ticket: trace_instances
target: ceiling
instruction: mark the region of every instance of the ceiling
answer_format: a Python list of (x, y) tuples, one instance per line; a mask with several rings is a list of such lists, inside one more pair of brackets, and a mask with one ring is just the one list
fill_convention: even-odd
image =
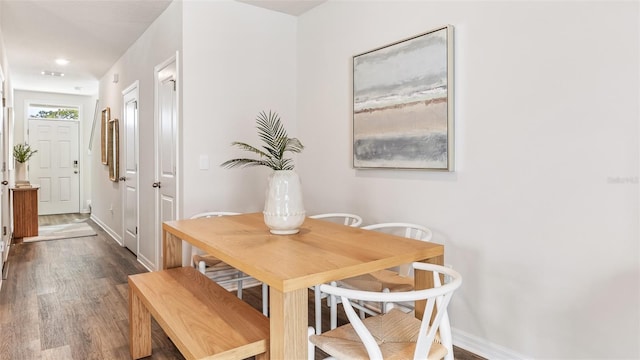
[[(96, 95), (98, 91), (98, 81), (160, 14), (168, 7), (172, 0), (0, 0), (0, 25), (8, 59), (12, 84), (14, 89), (85, 95)], [(241, 2), (297, 16), (327, 0), (236, 0)], [(59, 65), (54, 61), (58, 58), (65, 58), (71, 62), (66, 65)], [(63, 73), (64, 76), (41, 75), (43, 71), (48, 72)]]
[(235, 0), (240, 2), (260, 7), (296, 16), (300, 15), (326, 1), (328, 0)]

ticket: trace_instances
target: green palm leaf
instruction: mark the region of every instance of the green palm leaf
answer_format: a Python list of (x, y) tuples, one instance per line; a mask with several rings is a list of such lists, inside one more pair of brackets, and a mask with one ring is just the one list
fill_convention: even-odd
[(295, 167), (292, 159), (283, 158), (286, 152), (300, 153), (304, 148), (303, 144), (296, 138), (289, 138), (287, 133), (277, 113), (269, 111), (268, 115), (265, 111), (260, 112), (256, 120), (259, 137), (263, 142), (262, 150), (251, 145), (241, 142), (233, 142), (232, 146), (258, 155), (259, 159), (240, 158), (232, 159), (224, 162), (220, 165), (225, 168), (259, 166), (266, 166), (276, 170), (291, 170)]

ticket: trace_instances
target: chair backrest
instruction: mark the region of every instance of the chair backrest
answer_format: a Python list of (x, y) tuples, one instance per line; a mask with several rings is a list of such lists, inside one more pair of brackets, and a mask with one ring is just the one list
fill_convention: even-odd
[(309, 216), (310, 218), (317, 219), (321, 219), (330, 221), (337, 222), (353, 227), (357, 227), (361, 225), (363, 221), (361, 217), (357, 215), (348, 213), (324, 213), (326, 214), (321, 214)]
[[(413, 239), (424, 241), (430, 241), (432, 238), (432, 231), (428, 228), (419, 224), (396, 222), (389, 223), (380, 223), (361, 227), (362, 229), (378, 231)], [(409, 263), (398, 267), (396, 269), (401, 276), (412, 276), (412, 269)]]
[[(222, 211), (213, 211), (209, 212), (204, 212), (196, 214), (190, 217), (190, 219), (208, 218), (212, 217), (229, 216), (234, 215), (238, 215), (241, 213)], [(189, 244), (187, 244), (185, 250), (188, 255), (190, 247), (192, 251), (190, 251), (192, 259), (191, 262), (193, 262), (193, 255), (203, 255), (205, 252)], [(197, 263), (193, 265), (197, 267)]]
[(414, 239), (419, 240), (426, 241), (430, 241), (432, 238), (432, 231), (428, 228), (424, 226), (417, 224), (397, 222), (391, 223), (380, 223), (361, 227), (362, 229), (373, 230), (383, 232)]
[(382, 359), (382, 353), (374, 337), (364, 325), (359, 315), (352, 306), (352, 302), (365, 301), (381, 302), (386, 303), (426, 300), (423, 317), (417, 338), (414, 359), (427, 359), (438, 329), (444, 318), (448, 319), (447, 308), (454, 291), (462, 285), (462, 278), (460, 274), (452, 269), (439, 265), (415, 262), (411, 264), (413, 269), (431, 271), (436, 275), (443, 274), (452, 280), (446, 284), (429, 289), (404, 292), (372, 292), (349, 289), (324, 284), (320, 286), (320, 290), (332, 296), (337, 296), (341, 298), (344, 309), (351, 324), (366, 348), (368, 354), (371, 359)]
[(190, 217), (190, 219), (206, 218), (213, 217), (226, 216), (235, 215), (239, 215), (240, 213), (233, 212), (219, 211), (212, 211), (210, 212), (204, 212), (196, 214)]

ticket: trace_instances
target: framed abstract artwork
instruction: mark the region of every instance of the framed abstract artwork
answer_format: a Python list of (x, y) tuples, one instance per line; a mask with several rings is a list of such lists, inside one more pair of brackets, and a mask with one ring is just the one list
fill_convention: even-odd
[(111, 119), (108, 123), (107, 153), (108, 161), (109, 173), (109, 177), (111, 181), (116, 182), (119, 180), (119, 126), (118, 119)]
[(101, 160), (102, 164), (108, 165), (108, 153), (107, 146), (109, 134), (110, 109), (108, 106), (102, 110), (101, 123)]
[(353, 56), (353, 168), (419, 169), (449, 171), (454, 171), (453, 80), (453, 27), (449, 25), (357, 55)]

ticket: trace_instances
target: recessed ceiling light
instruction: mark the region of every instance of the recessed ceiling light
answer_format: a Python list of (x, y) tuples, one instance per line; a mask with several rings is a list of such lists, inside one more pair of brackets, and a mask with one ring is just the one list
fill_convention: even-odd
[(47, 70), (45, 71), (41, 71), (41, 75), (48, 76), (59, 77), (63, 77), (64, 75), (64, 73), (52, 71)]
[(70, 63), (71, 62), (67, 59), (61, 58), (59, 58), (55, 60), (56, 64), (61, 65), (66, 65)]

